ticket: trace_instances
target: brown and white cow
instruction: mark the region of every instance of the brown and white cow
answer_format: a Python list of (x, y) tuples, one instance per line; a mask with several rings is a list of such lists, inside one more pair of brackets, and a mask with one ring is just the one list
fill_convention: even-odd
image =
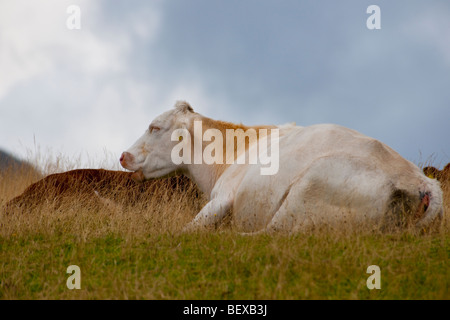
[[(425, 227), (443, 217), (443, 194), (438, 181), (426, 177), (418, 167), (381, 142), (350, 129), (332, 124), (323, 124), (304, 127), (291, 125), (279, 126), (259, 126), (251, 127), (213, 120), (195, 112), (187, 102), (177, 102), (175, 108), (166, 112), (154, 119), (142, 137), (122, 155), (120, 160), (123, 167), (136, 172), (136, 176), (146, 180), (179, 172), (188, 175), (210, 199), (185, 230), (192, 230), (213, 226), (221, 221), (231, 209), (235, 224), (239, 230), (249, 233), (280, 230), (295, 231), (326, 224), (353, 219), (359, 222), (384, 225), (414, 225), (418, 227)], [(250, 143), (243, 148), (229, 147), (228, 131), (240, 131), (236, 138), (248, 135)], [(260, 162), (240, 161), (259, 153)], [(273, 164), (266, 161), (269, 153), (273, 157)], [(217, 150), (221, 142), (223, 149)]]
[(52, 205), (58, 208), (65, 200), (73, 200), (83, 204), (96, 204), (100, 205), (109, 204), (134, 204), (140, 202), (148, 202), (149, 196), (158, 189), (162, 189), (171, 194), (181, 193), (193, 190), (196, 195), (196, 189), (192, 189), (193, 184), (187, 177), (183, 176), (173, 177), (166, 179), (155, 179), (146, 181), (145, 183), (137, 182), (133, 179), (133, 173), (100, 169), (78, 169), (61, 173), (52, 174), (32, 184), (20, 195), (14, 198), (7, 203), (5, 207), (5, 212), (10, 213), (16, 210), (26, 211), (27, 209), (47, 203)]

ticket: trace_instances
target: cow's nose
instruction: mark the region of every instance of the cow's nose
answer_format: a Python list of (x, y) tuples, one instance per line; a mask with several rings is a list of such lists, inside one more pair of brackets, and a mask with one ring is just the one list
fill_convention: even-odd
[(120, 163), (122, 164), (124, 164), (131, 161), (129, 160), (132, 160), (132, 155), (128, 152), (123, 152), (120, 158)]
[(124, 168), (129, 169), (129, 166), (134, 164), (134, 157), (131, 153), (127, 152), (123, 152), (120, 158), (120, 162), (121, 164)]

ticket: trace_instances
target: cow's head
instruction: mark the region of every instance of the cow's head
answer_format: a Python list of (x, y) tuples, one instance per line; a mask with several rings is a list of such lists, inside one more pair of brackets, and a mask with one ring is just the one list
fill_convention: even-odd
[(192, 118), (195, 114), (191, 106), (186, 102), (182, 101), (178, 101), (173, 109), (162, 114), (152, 121), (149, 127), (141, 137), (126, 151), (122, 153), (120, 160), (121, 165), (126, 169), (135, 172), (134, 177), (137, 180), (141, 180), (162, 177), (183, 169), (183, 164), (177, 164), (172, 161), (171, 154), (174, 147), (180, 141), (173, 136), (180, 136), (180, 140), (183, 138), (183, 131), (189, 130)]
[(450, 180), (450, 163), (449, 163), (441, 170), (440, 170), (434, 167), (427, 167), (423, 168), (423, 170), (424, 174), (430, 178), (436, 179), (442, 182), (449, 180)]

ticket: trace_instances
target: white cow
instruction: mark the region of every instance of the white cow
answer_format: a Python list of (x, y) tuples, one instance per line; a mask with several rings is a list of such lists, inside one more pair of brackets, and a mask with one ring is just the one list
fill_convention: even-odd
[[(139, 140), (121, 156), (120, 162), (124, 168), (135, 172), (135, 177), (142, 180), (160, 177), (180, 172), (190, 177), (210, 199), (206, 205), (185, 229), (190, 230), (213, 226), (220, 222), (231, 209), (235, 226), (243, 232), (258, 232), (284, 230), (297, 231), (323, 224), (351, 219), (383, 225), (404, 225), (405, 221), (418, 227), (425, 227), (435, 220), (442, 221), (443, 214), (442, 191), (438, 182), (425, 176), (417, 166), (406, 160), (385, 144), (355, 131), (338, 125), (324, 124), (302, 127), (292, 125), (278, 126), (257, 126), (251, 127), (213, 120), (196, 113), (188, 103), (178, 101), (174, 108), (157, 117)], [(206, 151), (212, 139), (204, 139), (209, 128), (225, 135), (227, 129), (258, 130), (266, 129), (270, 134), (266, 137), (261, 133), (243, 149), (235, 148), (231, 155), (234, 160), (248, 158), (250, 153), (264, 140), (268, 147), (267, 154), (277, 152), (279, 161), (276, 174), (260, 174), (267, 163), (230, 164), (230, 154), (223, 148), (224, 163), (209, 164), (204, 161), (195, 163), (173, 161), (173, 150), (182, 143), (176, 137), (193, 147), (184, 150), (184, 156), (193, 156), (195, 151)], [(202, 141), (199, 147), (195, 145), (199, 137), (189, 140), (182, 132), (195, 136), (195, 125), (202, 124), (200, 134)], [(277, 139), (269, 140), (277, 132)]]

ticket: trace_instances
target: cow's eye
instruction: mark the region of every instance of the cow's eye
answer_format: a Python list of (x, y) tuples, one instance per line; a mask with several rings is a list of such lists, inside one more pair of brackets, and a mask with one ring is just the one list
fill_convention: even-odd
[(160, 128), (156, 126), (150, 126), (149, 130), (151, 134), (152, 133), (160, 130)]

